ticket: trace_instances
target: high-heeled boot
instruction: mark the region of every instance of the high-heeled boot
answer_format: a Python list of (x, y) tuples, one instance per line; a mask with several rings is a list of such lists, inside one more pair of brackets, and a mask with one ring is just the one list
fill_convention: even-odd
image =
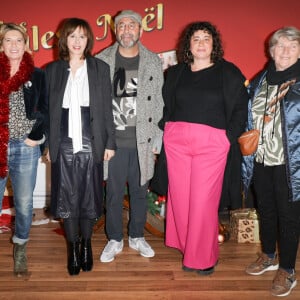
[(68, 242), (68, 266), (67, 264), (68, 271), (70, 275), (78, 275), (80, 271), (81, 266), (80, 263), (79, 248), (80, 244), (79, 241), (75, 241), (77, 242)]
[(15, 276), (20, 277), (27, 274), (28, 273), (27, 264), (26, 247), (27, 243), (22, 244), (14, 243), (13, 255), (14, 263), (14, 272)]
[(93, 257), (91, 243), (91, 239), (82, 239), (81, 248), (81, 267), (83, 271), (91, 271), (93, 266)]

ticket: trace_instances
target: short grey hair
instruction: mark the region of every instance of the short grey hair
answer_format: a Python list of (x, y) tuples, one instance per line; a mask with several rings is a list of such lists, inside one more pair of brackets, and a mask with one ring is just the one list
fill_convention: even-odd
[(296, 40), (300, 45), (300, 30), (295, 27), (291, 26), (287, 26), (279, 29), (273, 33), (269, 40), (269, 50), (271, 50), (278, 42), (279, 38), (284, 37), (291, 41), (295, 41)]

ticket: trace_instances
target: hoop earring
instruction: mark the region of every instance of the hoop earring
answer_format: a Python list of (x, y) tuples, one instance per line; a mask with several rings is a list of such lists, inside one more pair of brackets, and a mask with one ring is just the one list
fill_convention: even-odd
[(192, 63), (194, 61), (193, 56), (190, 50), (187, 50), (185, 54), (185, 59), (186, 61), (184, 62), (188, 63)]

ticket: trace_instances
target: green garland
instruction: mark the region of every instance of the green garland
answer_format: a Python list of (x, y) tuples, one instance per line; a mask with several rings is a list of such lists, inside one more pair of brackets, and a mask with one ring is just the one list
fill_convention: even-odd
[[(148, 212), (153, 215), (156, 215), (161, 213), (161, 210), (162, 206), (163, 204), (164, 206), (166, 197), (162, 196), (160, 196), (154, 192), (150, 190), (148, 190), (146, 195), (148, 206)], [(125, 195), (128, 195), (128, 188), (126, 185), (125, 190)]]
[(160, 214), (161, 208), (161, 206), (162, 202), (159, 202), (158, 199), (158, 195), (155, 193), (151, 191), (148, 191), (147, 193), (148, 211), (149, 213), (153, 215)]

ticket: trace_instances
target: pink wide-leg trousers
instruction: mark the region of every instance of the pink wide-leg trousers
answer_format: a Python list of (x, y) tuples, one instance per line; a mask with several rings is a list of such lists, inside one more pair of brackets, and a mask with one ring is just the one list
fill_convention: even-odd
[(225, 130), (214, 128), (206, 125), (183, 122), (168, 122), (165, 127), (164, 138), (164, 142), (167, 159), (169, 183), (167, 203), (166, 220), (166, 246), (173, 247), (179, 249), (183, 254), (183, 265), (196, 269), (203, 269), (211, 267), (215, 265), (218, 259), (219, 252), (218, 241), (218, 208), (220, 200), (225, 167), (230, 144), (226, 134)]

